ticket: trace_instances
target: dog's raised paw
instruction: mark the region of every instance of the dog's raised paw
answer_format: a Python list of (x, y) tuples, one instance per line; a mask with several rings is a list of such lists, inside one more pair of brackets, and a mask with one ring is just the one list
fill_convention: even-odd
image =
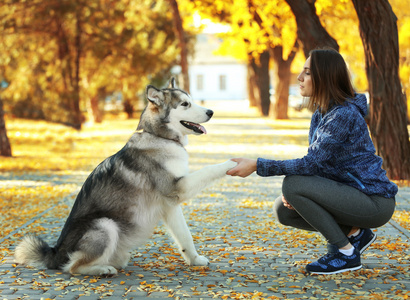
[(238, 163), (234, 161), (230, 160), (226, 161), (223, 163), (222, 164), (225, 168), (226, 171), (228, 171), (233, 168), (237, 166)]
[(208, 266), (210, 263), (208, 259), (206, 257), (202, 256), (197, 256), (193, 262), (192, 265), (197, 266)]

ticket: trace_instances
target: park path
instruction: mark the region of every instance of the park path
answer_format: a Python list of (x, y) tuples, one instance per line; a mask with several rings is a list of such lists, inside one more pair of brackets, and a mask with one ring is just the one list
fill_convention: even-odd
[[(362, 260), (364, 268), (355, 272), (324, 276), (310, 276), (304, 273), (304, 265), (325, 253), (325, 242), (319, 235), (282, 226), (276, 222), (272, 213), (273, 199), (281, 193), (282, 177), (265, 178), (252, 175), (247, 178), (227, 177), (188, 202), (183, 204), (184, 213), (200, 254), (208, 257), (211, 262), (210, 267), (192, 267), (185, 265), (161, 223), (146, 246), (135, 250), (127, 268), (114, 277), (73, 276), (53, 270), (40, 270), (30, 267), (16, 266), (9, 255), (0, 263), (0, 294), (2, 299), (99, 299), (103, 298), (120, 299), (161, 299), (169, 297), (181, 299), (189, 298), (260, 299), (270, 298), (277, 299), (343, 299), (358, 298), (401, 299), (409, 295), (410, 285), (409, 232), (393, 220), (377, 231), (378, 239), (364, 254)], [(192, 170), (237, 156), (276, 158), (284, 159), (303, 156), (306, 151), (309, 121), (307, 115), (287, 121), (276, 122), (256, 117), (256, 113), (249, 110), (244, 102), (230, 102), (222, 104), (210, 101), (207, 106), (215, 110), (215, 117), (206, 125), (208, 135), (191, 137), (188, 148)], [(55, 243), (75, 194), (87, 174), (79, 174), (77, 178), (67, 176), (66, 180), (76, 185), (71, 196), (65, 198), (1, 240), (1, 247), (9, 246), (8, 239), (15, 239), (27, 232), (42, 228), (41, 234), (51, 244)], [(410, 210), (410, 188), (401, 188), (397, 199), (398, 209)], [(65, 184), (65, 178), (60, 176), (56, 184)], [(30, 180), (35, 183), (36, 179), (34, 175)]]

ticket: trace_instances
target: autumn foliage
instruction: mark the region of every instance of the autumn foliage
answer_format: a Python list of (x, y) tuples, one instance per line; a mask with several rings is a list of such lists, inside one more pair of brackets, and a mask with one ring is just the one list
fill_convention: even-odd
[(48, 1), (3, 1), (0, 5), (0, 42), (2, 46), (0, 58), (0, 82), (4, 80), (8, 85), (2, 94), (3, 100), (21, 117), (42, 118), (79, 128), (84, 121), (82, 113), (87, 107), (95, 116), (98, 112), (99, 103), (116, 91), (121, 91), (123, 100), (135, 103), (148, 82), (148, 75), (154, 81), (157, 74), (168, 71), (177, 61), (177, 42), (174, 34), (172, 15), (168, 11), (167, 3), (162, 1), (157, 2), (133, 0), (109, 1)]

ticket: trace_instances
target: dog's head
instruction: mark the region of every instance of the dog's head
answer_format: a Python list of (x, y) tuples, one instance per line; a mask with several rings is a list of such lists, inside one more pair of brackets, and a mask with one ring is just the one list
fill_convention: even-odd
[(175, 80), (176, 79), (172, 78), (168, 87), (163, 89), (158, 89), (150, 84), (146, 89), (146, 95), (148, 103), (141, 116), (140, 122), (138, 126), (138, 130), (142, 129), (147, 132), (161, 137), (179, 141), (184, 144), (184, 137), (189, 134), (206, 134), (206, 129), (200, 124), (209, 121), (213, 114), (213, 111), (195, 104), (190, 95), (184, 91), (176, 87)]

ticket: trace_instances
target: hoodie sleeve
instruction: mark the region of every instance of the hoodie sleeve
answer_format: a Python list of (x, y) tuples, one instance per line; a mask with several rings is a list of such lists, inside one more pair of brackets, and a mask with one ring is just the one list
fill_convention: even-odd
[(324, 169), (333, 165), (343, 151), (343, 145), (349, 137), (349, 132), (354, 118), (348, 110), (340, 109), (335, 109), (337, 110), (324, 117), (322, 122), (318, 126), (317, 130), (309, 146), (307, 155), (300, 159), (280, 160), (273, 160), (258, 158), (257, 163), (257, 174), (264, 177), (278, 175), (321, 175)]
[(264, 177), (278, 175), (314, 175), (318, 173), (317, 167), (307, 154), (306, 156), (300, 159), (282, 160), (272, 160), (260, 158), (257, 159), (257, 175)]

